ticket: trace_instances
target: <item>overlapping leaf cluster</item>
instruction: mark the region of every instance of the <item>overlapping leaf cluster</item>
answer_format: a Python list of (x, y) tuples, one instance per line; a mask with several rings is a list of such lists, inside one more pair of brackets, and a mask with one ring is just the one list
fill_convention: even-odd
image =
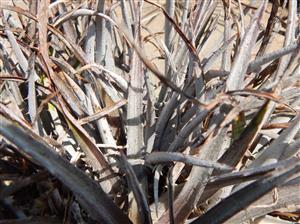
[[(295, 0), (285, 1), (208, 0), (190, 1), (111, 0), (49, 1), (30, 0), (24, 1), (5, 0), (0, 2), (0, 137), (0, 223), (221, 223), (240, 223), (261, 219), (270, 223), (279, 217), (282, 223), (299, 220), (300, 190), (299, 130), (300, 126), (300, 69), (299, 2)], [(162, 27), (161, 32), (153, 31), (152, 21)]]

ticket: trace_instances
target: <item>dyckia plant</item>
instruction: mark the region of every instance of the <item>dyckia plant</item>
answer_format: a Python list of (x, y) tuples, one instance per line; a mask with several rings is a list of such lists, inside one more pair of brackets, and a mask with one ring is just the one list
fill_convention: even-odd
[(300, 71), (299, 0), (261, 0), (156, 0), (0, 0), (0, 223), (197, 223), (202, 224), (237, 223), (294, 223), (299, 221), (300, 189)]

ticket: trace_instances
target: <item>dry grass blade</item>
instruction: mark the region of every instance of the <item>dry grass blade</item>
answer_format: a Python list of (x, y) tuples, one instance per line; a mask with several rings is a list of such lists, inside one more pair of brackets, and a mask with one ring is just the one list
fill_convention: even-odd
[(35, 125), (36, 127), (35, 120), (37, 113), (37, 105), (36, 98), (35, 77), (34, 67), (35, 63), (35, 56), (34, 54), (30, 56), (28, 69), (27, 74), (28, 72), (28, 100), (29, 104), (28, 107), (28, 112), (30, 116), (31, 121), (34, 127)]
[[(207, 72), (212, 65), (221, 53), (223, 53), (223, 55), (228, 51), (228, 47), (230, 47), (230, 46), (233, 42), (236, 37), (234, 34), (232, 37), (225, 42), (221, 48), (214, 52), (212, 54), (204, 63), (204, 67), (203, 68), (204, 72)], [(227, 71), (227, 69), (224, 69), (222, 70)], [(227, 61), (223, 63), (229, 63)], [(226, 65), (226, 68), (229, 66), (227, 65)]]
[(240, 162), (247, 150), (251, 145), (258, 134), (259, 131), (267, 120), (272, 112), (273, 104), (273, 102), (267, 101), (263, 106), (247, 127), (245, 129), (237, 140), (233, 142), (229, 149), (224, 153), (218, 161), (221, 163), (224, 163), (233, 167), (234, 167)]
[(232, 67), (231, 71), (226, 82), (226, 86), (227, 90), (235, 90), (240, 89), (244, 87), (244, 78), (249, 62), (249, 58), (251, 54), (251, 52), (255, 44), (257, 36), (258, 36), (258, 27), (261, 21), (262, 16), (266, 6), (267, 1), (262, 1), (260, 6), (252, 20), (252, 21), (247, 30), (247, 33), (245, 34), (240, 47), (233, 64)]
[[(70, 39), (74, 41), (75, 42), (76, 42), (77, 36), (76, 29), (75, 31), (74, 23), (72, 21), (68, 21), (62, 25), (63, 27), (64, 32), (67, 36), (69, 40)], [(68, 11), (68, 10), (65, 3), (62, 3), (58, 4), (58, 7), (59, 13), (63, 14)]]
[(200, 112), (199, 112), (195, 118), (191, 120), (192, 121), (183, 128), (180, 131), (177, 135), (174, 140), (170, 145), (168, 149), (169, 153), (170, 152), (178, 151), (188, 137), (195, 129), (198, 125), (202, 123), (206, 116), (207, 116), (209, 112), (208, 110), (204, 110)]
[(32, 19), (37, 22), (37, 18), (29, 12), (17, 6), (13, 6), (5, 4), (1, 4), (0, 7), (2, 9), (4, 9), (14, 11), (16, 12), (24, 15), (31, 19)]
[(38, 25), (38, 34), (40, 43), (39, 48), (40, 46), (40, 52), (43, 56), (43, 57), (46, 61), (47, 64), (49, 59), (48, 56), (48, 49), (47, 32), (48, 28), (47, 27), (48, 23), (48, 19), (49, 15), (48, 13), (49, 1), (42, 1), (40, 5), (39, 3), (37, 18), (38, 22), (37, 27)]
[(77, 98), (76, 93), (72, 87), (67, 80), (67, 78), (65, 74), (63, 72), (59, 73), (55, 73), (53, 72), (51, 77), (56, 88), (63, 97), (64, 99), (72, 109), (75, 114), (79, 117), (82, 117), (87, 114), (87, 111), (85, 107), (83, 106), (81, 101), (79, 101), (78, 96)]
[(274, 1), (269, 19), (268, 18), (268, 23), (265, 31), (264, 36), (262, 40), (262, 43), (259, 50), (257, 54), (257, 56), (261, 56), (265, 52), (271, 38), (272, 34), (272, 32), (277, 21), (276, 15), (278, 11), (279, 7), (279, 1), (277, 0), (275, 1)]
[(283, 56), (287, 54), (289, 54), (294, 51), (299, 50), (300, 47), (300, 41), (298, 41), (299, 43), (296, 43), (283, 48), (271, 53), (265, 55), (255, 59), (255, 60), (250, 62), (249, 67), (248, 65), (247, 73), (253, 72), (259, 70), (261, 65), (265, 64)]
[[(294, 42), (296, 34), (297, 24), (297, 2), (295, 1), (289, 1), (288, 14), (287, 22), (287, 26), (285, 34), (284, 47), (286, 47)], [(281, 79), (284, 76), (285, 72), (286, 69), (290, 61), (291, 57), (291, 55), (287, 55), (285, 56), (280, 58), (278, 67), (276, 72), (274, 76), (274, 80), (277, 81)]]
[[(225, 1), (223, 1), (224, 9), (224, 42), (227, 43), (229, 42), (231, 38), (230, 37), (232, 31), (231, 27), (232, 23), (231, 8), (231, 3), (230, 1), (227, 5)], [(230, 70), (231, 64), (231, 59), (230, 61), (231, 53), (231, 49), (232, 45), (229, 44), (228, 48), (227, 46), (222, 56), (222, 70), (227, 71), (225, 70)]]
[(156, 136), (155, 137), (153, 149), (155, 150), (159, 150), (160, 148), (162, 139), (164, 135), (164, 132), (166, 128), (166, 126), (176, 107), (176, 104), (178, 100), (178, 95), (177, 93), (173, 93), (173, 95), (169, 101), (166, 105), (162, 110), (155, 127), (155, 132), (154, 132)]
[(94, 121), (103, 117), (116, 110), (125, 105), (126, 105), (127, 101), (127, 100), (124, 99), (112, 105), (102, 109), (99, 109), (101, 110), (96, 112), (92, 115), (90, 115), (86, 117), (81, 118), (79, 121), (79, 122), (81, 125)]
[(122, 15), (124, 19), (126, 25), (128, 29), (130, 29), (132, 24), (132, 19), (130, 15), (129, 14), (127, 5), (125, 1), (126, 0), (121, 0), (121, 2), (122, 8), (121, 6), (122, 11)]
[[(290, 165), (290, 167), (286, 169), (282, 170), (275, 171), (270, 177), (261, 179), (234, 193), (218, 204), (210, 210), (204, 215), (200, 217), (191, 223), (198, 224), (196, 223), (207, 224), (213, 224), (222, 223), (230, 218), (238, 212), (245, 208), (258, 199), (269, 192), (276, 187), (281, 186), (289, 178), (296, 173), (300, 171), (300, 164), (298, 159), (297, 163)], [(218, 212), (222, 209), (222, 213)]]
[[(294, 157), (287, 159), (279, 162), (255, 168), (250, 168), (239, 171), (238, 171), (231, 173), (227, 173), (219, 175), (213, 176), (208, 182), (207, 188), (210, 193), (223, 187), (235, 184), (237, 184), (251, 180), (256, 180), (263, 177), (267, 177), (270, 173), (277, 169), (282, 169), (298, 161), (298, 158)], [(200, 202), (203, 202), (204, 198), (205, 197), (201, 198)]]
[(13, 33), (7, 28), (6, 31), (7, 36), (12, 48), (13, 48), (15, 54), (22, 69), (24, 73), (23, 74), (24, 77), (27, 78), (26, 76), (26, 72), (28, 69), (28, 62), (23, 53), (20, 47), (15, 38)]
[(298, 152), (299, 152), (300, 148), (300, 140), (299, 137), (296, 141), (288, 146), (281, 155), (280, 160), (286, 159), (294, 155)]
[[(199, 199), (204, 190), (205, 186), (204, 182), (206, 182), (213, 171), (213, 169), (209, 169), (201, 167), (194, 166), (189, 176), (189, 180), (184, 186), (180, 193), (175, 200), (174, 205), (174, 215), (175, 223), (179, 223), (186, 219), (189, 215)], [(215, 136), (212, 134), (208, 137), (205, 143), (201, 148), (201, 152), (198, 157), (199, 159), (208, 160), (212, 161), (217, 160), (221, 148), (220, 146), (223, 140), (226, 129), (221, 129)], [(168, 217), (168, 211), (166, 211), (159, 220), (159, 222), (168, 222), (169, 216)]]
[(174, 200), (174, 192), (173, 185), (174, 187), (173, 174), (172, 176), (173, 170), (173, 166), (169, 171), (168, 176), (168, 180), (167, 178), (168, 184), (168, 202), (169, 216), (170, 224), (174, 224), (175, 223), (174, 218), (174, 210), (173, 206)]
[(123, 165), (127, 180), (130, 187), (133, 192), (135, 199), (137, 202), (139, 211), (139, 215), (141, 223), (145, 223), (149, 224), (152, 223), (150, 208), (149, 207), (146, 196), (145, 196), (137, 178), (137, 177), (131, 165), (127, 160), (127, 159), (123, 153), (121, 153), (121, 164)]
[(285, 149), (290, 143), (298, 132), (300, 128), (300, 114), (298, 114), (293, 120), (287, 129), (286, 129), (280, 134), (278, 138), (274, 140), (268, 148), (266, 148), (264, 152), (254, 161), (252, 163), (249, 167), (254, 167), (259, 165), (266, 164), (274, 162), (277, 162), (283, 153), (284, 153)]
[(103, 170), (103, 169), (110, 173), (109, 171), (110, 167), (103, 154), (99, 150), (95, 144), (89, 137), (87, 133), (78, 123), (72, 116), (61, 100), (60, 104), (62, 108), (62, 110), (66, 118), (68, 124), (72, 132), (82, 148), (82, 149), (86, 154), (90, 163), (95, 170)]
[(116, 24), (111, 18), (106, 15), (102, 13), (97, 12), (89, 9), (78, 9), (76, 10), (71, 12), (67, 14), (60, 18), (55, 22), (54, 27), (57, 27), (68, 20), (76, 18), (80, 16), (99, 16), (103, 18), (104, 18), (109, 21), (114, 25), (116, 25)]
[(233, 169), (229, 166), (215, 162), (204, 160), (202, 160), (190, 155), (185, 155), (181, 153), (171, 152), (154, 152), (146, 156), (145, 160), (147, 163), (154, 164), (160, 163), (177, 162), (181, 162), (190, 165), (192, 165), (204, 167), (217, 169), (222, 170), (231, 170)]
[(110, 71), (104, 67), (100, 65), (96, 64), (88, 64), (84, 66), (82, 66), (78, 71), (77, 69), (76, 74), (78, 74), (85, 70), (89, 69), (94, 67), (104, 71), (105, 72), (112, 77), (110, 78), (115, 81), (123, 91), (126, 91), (128, 87), (128, 83), (127, 82), (123, 77), (111, 71)]
[(193, 57), (193, 59), (199, 63), (199, 67), (201, 65), (200, 62), (200, 60), (196, 49), (192, 44), (191, 42), (186, 36), (180, 28), (176, 23), (168, 14), (161, 6), (156, 3), (152, 2), (148, 0), (146, 0), (144, 1), (150, 4), (154, 5), (160, 9), (163, 13), (165, 16), (173, 26), (174, 28), (180, 36), (184, 41), (191, 54)]
[[(248, 220), (263, 216), (273, 211), (279, 210), (283, 209), (287, 207), (291, 207), (292, 208), (294, 204), (297, 204), (300, 198), (299, 191), (300, 184), (299, 180), (295, 183), (288, 183), (294, 180), (290, 181), (281, 187), (275, 189), (277, 189), (270, 192), (255, 202), (245, 210), (244, 209), (235, 215), (226, 222), (227, 224), (234, 223), (241, 223)], [(281, 219), (277, 219), (278, 222), (283, 223)], [(288, 223), (292, 223), (289, 220)]]
[(142, 116), (143, 110), (143, 101), (142, 103), (143, 95), (143, 88), (144, 82), (142, 74), (143, 70), (141, 61), (135, 52), (132, 58), (133, 59), (131, 72), (131, 78), (128, 93), (127, 119), (128, 131), (128, 152), (127, 150), (128, 155), (132, 155), (140, 153), (144, 143), (143, 128), (143, 124), (142, 126), (143, 120)]

